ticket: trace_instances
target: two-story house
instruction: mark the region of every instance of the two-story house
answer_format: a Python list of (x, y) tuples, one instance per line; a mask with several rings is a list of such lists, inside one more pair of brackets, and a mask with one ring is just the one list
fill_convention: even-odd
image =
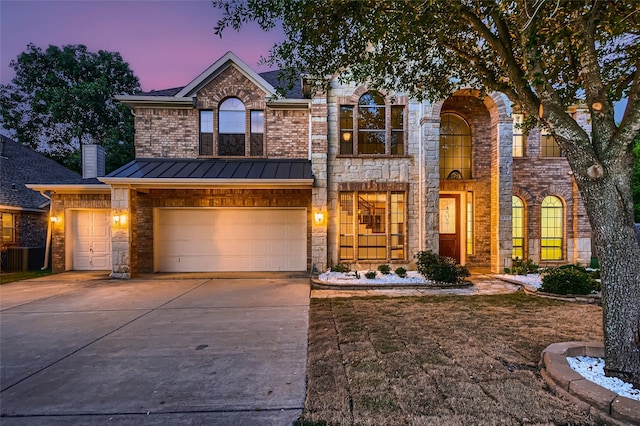
[[(135, 115), (136, 159), (93, 185), (73, 186), (39, 185), (33, 188), (50, 191), (53, 201), (53, 270), (111, 269), (113, 277), (126, 278), (147, 272), (264, 271), (297, 271), (320, 272), (339, 262), (359, 268), (373, 268), (382, 263), (409, 267), (418, 250), (431, 250), (450, 256), (473, 269), (500, 271), (516, 256), (550, 264), (590, 261), (590, 228), (569, 167), (552, 139), (538, 131), (523, 135), (509, 100), (497, 92), (482, 99), (466, 89), (439, 103), (417, 102), (401, 94), (384, 93), (330, 79), (327, 92), (316, 91), (312, 81), (301, 81), (283, 97), (277, 96), (277, 71), (258, 74), (230, 51), (184, 87), (118, 97)], [(584, 112), (576, 109), (576, 118), (583, 121)]]

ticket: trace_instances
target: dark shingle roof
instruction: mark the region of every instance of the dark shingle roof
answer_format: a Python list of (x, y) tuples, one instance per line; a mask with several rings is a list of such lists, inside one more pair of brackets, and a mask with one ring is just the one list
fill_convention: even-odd
[(296, 180), (305, 179), (313, 179), (310, 161), (297, 159), (137, 159), (111, 173), (106, 177), (118, 178), (141, 179), (247, 179), (253, 180), (268, 179)]
[(37, 192), (27, 188), (25, 184), (47, 183), (58, 184), (77, 180), (82, 181), (81, 176), (39, 153), (4, 136), (0, 136), (2, 145), (2, 155), (0, 155), (0, 205), (32, 209), (38, 208), (48, 201)]
[(184, 88), (182, 87), (177, 87), (173, 88), (160, 90), (154, 90), (147, 92), (141, 92), (136, 94), (136, 95), (143, 96), (174, 96)]
[(299, 74), (294, 78), (293, 85), (290, 89), (287, 87), (289, 82), (287, 81), (282, 81), (278, 80), (279, 70), (260, 73), (259, 75), (275, 88), (277, 89), (281, 88), (286, 90), (286, 94), (285, 97), (289, 99), (304, 99), (302, 88), (302, 84), (301, 79)]

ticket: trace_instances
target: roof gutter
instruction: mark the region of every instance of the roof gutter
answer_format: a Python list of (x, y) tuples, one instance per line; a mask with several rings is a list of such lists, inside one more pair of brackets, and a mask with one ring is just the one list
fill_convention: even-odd
[(176, 108), (194, 108), (196, 105), (196, 97), (157, 96), (124, 95), (123, 95), (115, 96), (115, 99), (130, 107), (153, 107)]
[(43, 197), (49, 199), (49, 215), (47, 219), (47, 234), (45, 242), (45, 254), (43, 267), (40, 270), (44, 270), (48, 268), (48, 263), (52, 240), (52, 224), (50, 218), (52, 217), (53, 209), (53, 204), (52, 200), (49, 195), (46, 194), (45, 191), (41, 190), (40, 193)]
[(111, 188), (105, 185), (89, 184), (69, 185), (71, 184), (26, 184), (25, 186), (30, 189), (42, 192), (43, 191), (48, 191), (56, 193), (111, 193)]
[(283, 188), (291, 189), (312, 187), (315, 179), (246, 179), (192, 178), (177, 179), (169, 178), (118, 178), (100, 177), (99, 180), (109, 185), (126, 185), (131, 187), (168, 189), (179, 188), (205, 188), (209, 187), (224, 188), (271, 189)]

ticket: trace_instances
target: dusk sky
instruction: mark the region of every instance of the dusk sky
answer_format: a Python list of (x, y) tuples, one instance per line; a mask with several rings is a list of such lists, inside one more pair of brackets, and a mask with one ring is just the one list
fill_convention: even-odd
[(256, 25), (244, 26), (239, 33), (227, 28), (221, 38), (214, 34), (213, 28), (222, 13), (208, 1), (113, 0), (47, 1), (17, 0), (0, 0), (0, 81), (4, 84), (9, 83), (15, 74), (8, 64), (31, 43), (44, 49), (50, 45), (85, 44), (90, 51), (106, 50), (119, 52), (139, 79), (144, 91), (183, 86), (187, 84), (228, 51), (232, 51), (256, 71), (263, 71), (267, 68), (256, 65), (261, 56), (267, 56), (270, 48), (283, 37), (280, 29), (265, 33)]

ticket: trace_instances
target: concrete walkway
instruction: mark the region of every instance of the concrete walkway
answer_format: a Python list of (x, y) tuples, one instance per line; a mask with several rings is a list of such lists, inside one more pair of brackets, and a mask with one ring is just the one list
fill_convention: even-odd
[(215, 425), (239, 424), (290, 425), (300, 415), (304, 403), (309, 299), (309, 278), (227, 279), (137, 279), (128, 281), (108, 280), (101, 275), (81, 274), (60, 274), (0, 286), (0, 404), (2, 425), (114, 424), (125, 425), (192, 424)]
[(367, 296), (403, 297), (410, 296), (449, 295), (481, 295), (504, 294), (516, 292), (522, 287), (519, 285), (501, 280), (492, 276), (483, 274), (474, 274), (466, 280), (469, 281), (474, 285), (468, 287), (444, 289), (422, 288), (418, 285), (413, 288), (390, 289), (388, 288), (381, 289), (375, 288), (352, 290), (340, 289), (312, 289), (311, 294), (312, 298), (362, 297)]

